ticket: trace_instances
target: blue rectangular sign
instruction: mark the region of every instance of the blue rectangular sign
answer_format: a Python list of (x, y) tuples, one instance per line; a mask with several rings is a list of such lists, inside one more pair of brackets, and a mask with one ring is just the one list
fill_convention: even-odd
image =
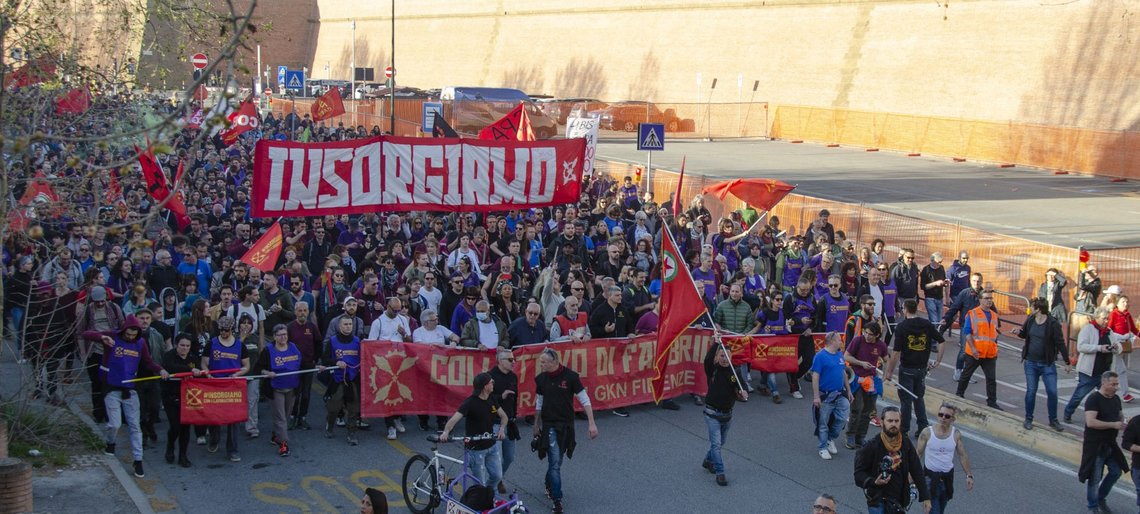
[(285, 74), (285, 90), (299, 93), (303, 93), (305, 86), (305, 78), (303, 70), (287, 70)]
[(442, 116), (443, 114), (443, 107), (441, 102), (424, 102), (422, 109), (422, 133), (432, 133), (434, 128), (434, 118), (433, 114), (437, 112)]
[(640, 151), (660, 151), (664, 149), (665, 133), (664, 124), (656, 123), (639, 123), (638, 129), (637, 148)]

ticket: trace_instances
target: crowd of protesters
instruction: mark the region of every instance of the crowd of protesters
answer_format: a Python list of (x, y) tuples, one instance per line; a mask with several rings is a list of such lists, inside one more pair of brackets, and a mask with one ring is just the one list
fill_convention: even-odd
[[(288, 429), (310, 429), (310, 419), (323, 419), (326, 436), (344, 425), (350, 445), (366, 422), (359, 419), (359, 382), (353, 370), (361, 340), (382, 339), (489, 349), (650, 333), (656, 330), (661, 272), (659, 250), (665, 229), (674, 236), (710, 313), (697, 323), (740, 334), (833, 334), (815, 359), (805, 358), (796, 373), (770, 374), (739, 368), (743, 387), (783, 404), (781, 389), (799, 400), (801, 383), (811, 371), (821, 459), (830, 459), (849, 410), (848, 448), (860, 448), (876, 411), (874, 379), (886, 363), (898, 324), (917, 315), (921, 304), (930, 323), (944, 333), (957, 323), (962, 326), (955, 364), (960, 396), (978, 367), (986, 374), (988, 402), (997, 406), (993, 388), (998, 323), (989, 291), (963, 251), (949, 267), (937, 252), (920, 269), (915, 251), (904, 248), (888, 259), (882, 239), (861, 247), (831, 224), (826, 210), (799, 234), (789, 234), (774, 215), (762, 219), (749, 207), (715, 221), (700, 196), (658, 202), (629, 177), (619, 182), (598, 174), (585, 179), (579, 203), (546, 208), (485, 213), (407, 212), (281, 219), (284, 250), (272, 270), (264, 272), (239, 260), (275, 220), (249, 217), (252, 149), (258, 138), (334, 141), (378, 135), (381, 129), (313, 124), (307, 118), (270, 116), (231, 147), (186, 127), (170, 141), (174, 152), (157, 157), (168, 173), (183, 165), (182, 191), (189, 221), (182, 228), (170, 211), (157, 209), (138, 171), (108, 171), (100, 198), (91, 191), (66, 191), (62, 199), (99, 215), (44, 217), (4, 241), (5, 311), (22, 356), (36, 367), (35, 397), (58, 405), (62, 400), (60, 384), (87, 373), (95, 421), (107, 422), (104, 346), (80, 336), (141, 328), (151, 356), (168, 371), (226, 367), (241, 368), (239, 374), (278, 373), (324, 366), (341, 368), (333, 380), (324, 372), (326, 412), (309, 417), (315, 375), (250, 382), (250, 422), (224, 428), (228, 458), (238, 461), (238, 432), (259, 438), (258, 396), (272, 397), (273, 437), (282, 456), (289, 455)], [(1093, 267), (1074, 283), (1057, 270), (1051, 270), (1022, 332), (1034, 374), (1028, 398), (1034, 397), (1039, 376), (1049, 392), (1051, 425), (1057, 421), (1055, 361), (1075, 362), (1082, 381), (1064, 419), (1106, 369), (1127, 369), (1127, 355), (1118, 344), (1137, 335), (1136, 323), (1118, 286), (1104, 291)], [(144, 444), (155, 444), (162, 406), (170, 421), (166, 456), (190, 467), (186, 452), (190, 439), (214, 452), (220, 444), (221, 431), (177, 426), (177, 398), (164, 388), (140, 384), (140, 430)], [(133, 149), (39, 144), (23, 176), (71, 177), (82, 173), (73, 156), (94, 167), (133, 159)], [(1090, 318), (1089, 330), (1114, 331), (1116, 352), (1057, 343), (1070, 314), (1065, 310), (1066, 286), (1076, 289), (1074, 314)], [(384, 419), (389, 440), (406, 430), (401, 417)], [(909, 431), (911, 409), (903, 405), (902, 432)], [(930, 425), (920, 404), (918, 433)], [(817, 352), (801, 342), (801, 356)], [(430, 419), (421, 416), (419, 426), (427, 431)], [(723, 483), (723, 462), (714, 469)], [(1034, 417), (1028, 402), (1027, 429)], [(1121, 379), (1125, 402), (1132, 399)]]

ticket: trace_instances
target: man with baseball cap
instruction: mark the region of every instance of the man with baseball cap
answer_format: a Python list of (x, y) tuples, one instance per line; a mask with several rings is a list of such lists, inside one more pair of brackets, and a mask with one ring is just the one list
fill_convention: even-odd
[(481, 373), (473, 380), (473, 394), (464, 401), (446, 424), (440, 436), (441, 440), (447, 440), (451, 431), (460, 420), (466, 417), (465, 430), (466, 437), (472, 437), (492, 434), (496, 424), (499, 428), (494, 440), (469, 441), (465, 443), (473, 472), (483, 484), (495, 490), (502, 477), (501, 441), (505, 439), (508, 420), (506, 413), (491, 396), (494, 389), (494, 381), (490, 373)]

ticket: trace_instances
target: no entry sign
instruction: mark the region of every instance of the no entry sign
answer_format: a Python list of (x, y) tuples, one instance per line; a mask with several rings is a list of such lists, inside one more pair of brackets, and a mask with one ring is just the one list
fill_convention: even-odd
[(205, 54), (201, 53), (197, 53), (192, 56), (190, 61), (195, 69), (204, 69), (208, 64), (208, 58)]

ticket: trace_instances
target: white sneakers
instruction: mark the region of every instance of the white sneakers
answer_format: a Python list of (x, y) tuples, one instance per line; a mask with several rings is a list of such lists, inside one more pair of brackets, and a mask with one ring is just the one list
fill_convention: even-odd
[(402, 421), (402, 420), (398, 419), (398, 418), (394, 420), (395, 430), (400, 433), (405, 433), (406, 429)]
[(803, 399), (803, 396), (801, 392), (799, 391), (796, 391), (792, 392), (792, 397), (796, 399)]
[(394, 427), (389, 427), (387, 433), (387, 439), (390, 440), (396, 440), (397, 438), (397, 429)]
[(827, 444), (826, 449), (831, 455), (835, 455), (839, 453), (836, 446), (834, 440), (830, 440)]
[(821, 459), (826, 460), (831, 460), (832, 458), (832, 454), (826, 449), (820, 449), (818, 452)]

